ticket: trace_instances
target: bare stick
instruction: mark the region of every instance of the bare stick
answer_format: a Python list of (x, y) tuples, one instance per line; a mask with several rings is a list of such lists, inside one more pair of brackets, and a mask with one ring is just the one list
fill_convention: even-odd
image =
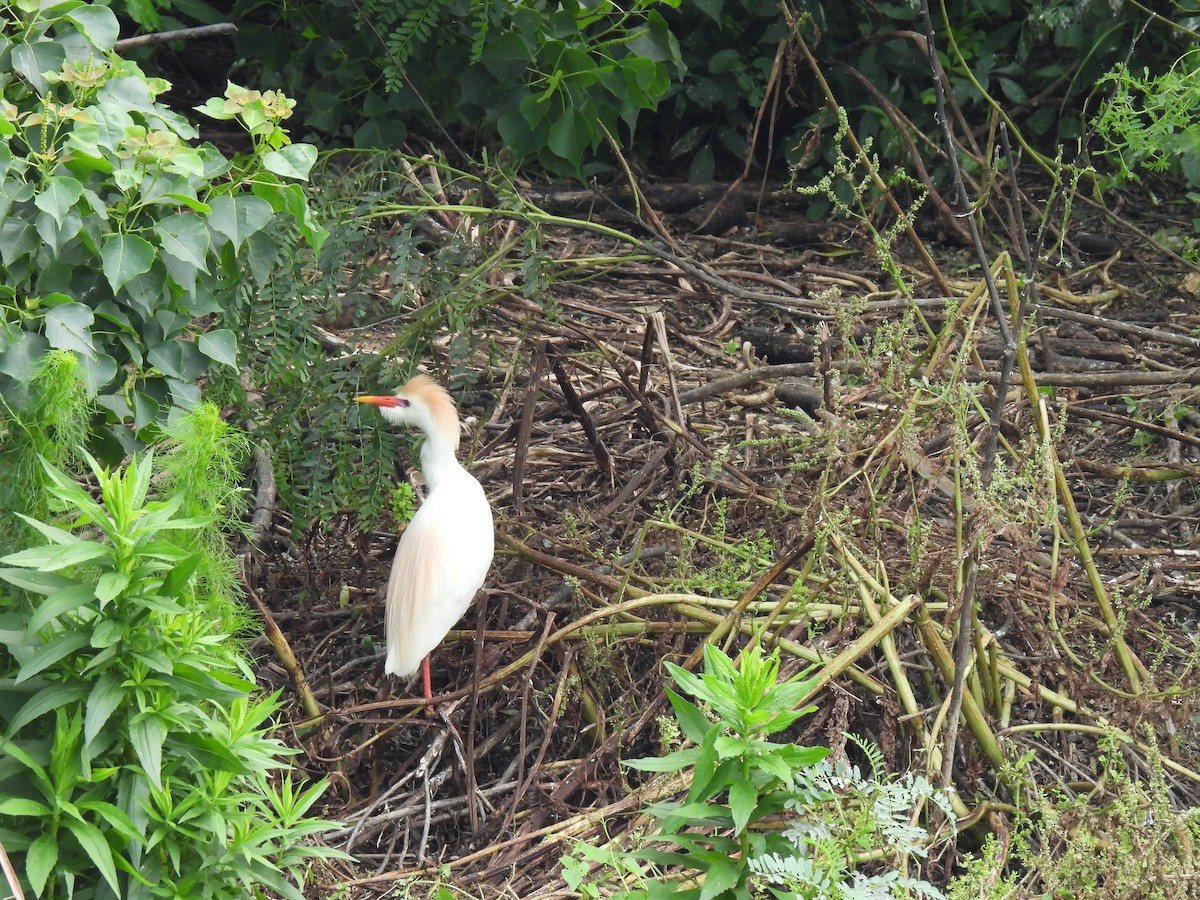
[(114, 46), (114, 50), (119, 53), (140, 47), (157, 45), (179, 40), (195, 40), (237, 33), (237, 27), (232, 23), (219, 23), (211, 25), (199, 26), (162, 32), (141, 35), (117, 41)]
[[(981, 238), (970, 199), (967, 193), (958, 161), (956, 142), (947, 119), (943, 69), (936, 51), (935, 34), (927, 0), (922, 0), (921, 7), (926, 32), (929, 63), (933, 77), (938, 121), (942, 123), (947, 155), (959, 205), (963, 212), (974, 247), (982, 267), (982, 275), (987, 287), (994, 319), (1002, 339), (1003, 356), (987, 433), (981, 452), (980, 481), (984, 490), (990, 484), (994, 470), (998, 439), (1005, 401), (1017, 354), (1017, 341), (991, 272), (991, 264)], [(983, 547), (983, 539), (977, 532), (977, 515), (972, 513), (966, 531), (972, 543), (965, 560), (957, 639), (955, 645), (955, 671), (948, 713), (942, 764), (943, 784), (951, 784), (963, 695), (973, 641), (974, 601), (978, 571), (978, 559)], [(1021, 323), (1021, 300), (1017, 300), (1018, 309), (1014, 321)]]

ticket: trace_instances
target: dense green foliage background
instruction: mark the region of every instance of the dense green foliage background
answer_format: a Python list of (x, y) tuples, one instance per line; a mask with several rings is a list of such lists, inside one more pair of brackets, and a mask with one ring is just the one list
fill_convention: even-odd
[[(907, 127), (934, 136), (930, 77), (918, 3), (778, 3), (773, 0), (704, 0), (682, 3), (488, 3), (477, 0), (331, 0), (319, 3), (242, 0), (231, 12), (239, 26), (238, 51), (299, 102), (300, 119), (315, 139), (338, 145), (396, 147), (412, 133), (440, 145), (448, 135), (468, 151), (499, 148), (558, 172), (578, 172), (612, 163), (599, 149), (599, 123), (657, 171), (699, 179), (739, 170), (756, 113), (764, 106), (772, 127), (761, 127), (755, 153), (759, 164), (817, 160), (830, 150), (819, 141), (835, 130), (817, 73), (827, 81), (834, 101), (847, 109), (858, 138), (877, 137), (876, 148), (885, 159), (905, 159)], [(1134, 4), (1095, 0), (1036, 0), (1032, 2), (949, 0), (932, 8), (941, 52), (959, 105), (971, 127), (982, 127), (999, 106), (1046, 152), (1081, 135), (1103, 99), (1097, 81), (1119, 63), (1160, 74), (1193, 45), (1194, 1), (1163, 5), (1161, 17)], [(571, 136), (563, 117), (574, 118)]]

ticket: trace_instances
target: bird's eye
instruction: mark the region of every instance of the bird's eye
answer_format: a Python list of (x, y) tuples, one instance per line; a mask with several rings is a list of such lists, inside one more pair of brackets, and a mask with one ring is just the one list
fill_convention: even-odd
[(396, 397), (396, 406), (402, 408), (408, 408), (411, 404), (409, 400), (405, 398), (401, 397)]

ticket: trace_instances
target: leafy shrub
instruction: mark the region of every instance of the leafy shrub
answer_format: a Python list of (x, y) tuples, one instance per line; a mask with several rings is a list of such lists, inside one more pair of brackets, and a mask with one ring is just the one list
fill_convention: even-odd
[(694, 744), (661, 757), (626, 761), (625, 765), (642, 771), (690, 774), (690, 789), (683, 803), (656, 803), (645, 810), (659, 822), (631, 853), (578, 845), (578, 854), (604, 867), (593, 877), (579, 858), (564, 857), (564, 879), (584, 896), (607, 896), (613, 880), (625, 885), (612, 896), (634, 900), (669, 896), (695, 900), (749, 900), (765, 889), (777, 897), (891, 897), (895, 891), (940, 898), (934, 886), (890, 870), (868, 876), (856, 870), (856, 854), (866, 851), (895, 858), (924, 851), (925, 831), (909, 825), (909, 809), (917, 802), (940, 799), (924, 779), (911, 776), (889, 785), (878, 778), (879, 756), (871, 750), (873, 777), (865, 780), (855, 767), (828, 765), (826, 750), (767, 740), (816, 708), (795, 708), (816, 684), (800, 675), (779, 684), (779, 650), (766, 657), (756, 642), (739, 656), (737, 665), (713, 645), (705, 645), (704, 674), (698, 675), (666, 662), (671, 678), (716, 718), (714, 722), (701, 708), (668, 689), (667, 693), (683, 734)]
[[(290, 750), (269, 735), (277, 699), (257, 699), (248, 667), (234, 642), (217, 630), (230, 601), (213, 591), (221, 585), (199, 578), (209, 554), (195, 536), (214, 526), (214, 515), (183, 517), (179, 512), (207, 496), (229, 496), (221, 466), (209, 467), (209, 490), (193, 492), (148, 452), (114, 473), (87, 458), (99, 489), (97, 499), (54, 465), (45, 464), (51, 502), (60, 512), (60, 524), (24, 517), (43, 542), (2, 557), (0, 606), (0, 842), (13, 855), (26, 887), (38, 896), (150, 898), (188, 896), (240, 898), (264, 885), (284, 897), (302, 898), (295, 885), (309, 861), (332, 853), (300, 840), (333, 824), (306, 817), (325, 784), (299, 790), (282, 770)], [(195, 459), (207, 456), (204, 420), (216, 414), (200, 410), (175, 452)], [(165, 476), (171, 485), (172, 499), (151, 499)]]
[(656, 6), (675, 6), (679, 0), (636, 0), (632, 3), (469, 3), (464, 0), (428, 0), (304, 3), (284, 7), (248, 0), (239, 9), (239, 17), (264, 20), (242, 28), (242, 45), (269, 70), (285, 72), (291, 90), (302, 98), (307, 126), (364, 147), (394, 147), (405, 139), (408, 125), (419, 118), (429, 127), (441, 122), (502, 139), (508, 153), (533, 159), (549, 171), (577, 174), (608, 134), (615, 139), (632, 132), (640, 112), (654, 108), (668, 88), (680, 51)]
[[(243, 260), (261, 267), (280, 252), (274, 237), (294, 239), (294, 229), (268, 227), (276, 216), (293, 223), (314, 246), (324, 235), (312, 219), (299, 180), (305, 179), (316, 155), (312, 146), (290, 143), (279, 123), (290, 116), (292, 103), (281, 95), (230, 87), (224, 100), (212, 100), (201, 109), (217, 119), (235, 119), (249, 132), (254, 152), (233, 164), (209, 144), (192, 145), (197, 129), (155, 99), (169, 85), (110, 53), (118, 32), (116, 17), (106, 7), (69, 0), (51, 5), (32, 3), (5, 8), (0, 57), (11, 68), (0, 82), (0, 396), (13, 398), (32, 380), (38, 359), (50, 348), (79, 353), (85, 379), (111, 424), (131, 425), (135, 433), (200, 400), (196, 382), (212, 364), (237, 368), (237, 345), (231, 330), (218, 328), (196, 335), (196, 321), (219, 313), (226, 295), (240, 282)], [(126, 427), (111, 430), (126, 450), (137, 446)]]

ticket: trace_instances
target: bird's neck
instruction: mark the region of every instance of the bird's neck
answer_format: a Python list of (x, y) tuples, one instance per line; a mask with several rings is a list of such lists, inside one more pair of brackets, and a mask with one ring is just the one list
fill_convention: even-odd
[(454, 444), (442, 436), (427, 434), (420, 451), (421, 465), (421, 472), (428, 490), (432, 491), (446, 476), (458, 471), (462, 471), (462, 467), (456, 457)]

